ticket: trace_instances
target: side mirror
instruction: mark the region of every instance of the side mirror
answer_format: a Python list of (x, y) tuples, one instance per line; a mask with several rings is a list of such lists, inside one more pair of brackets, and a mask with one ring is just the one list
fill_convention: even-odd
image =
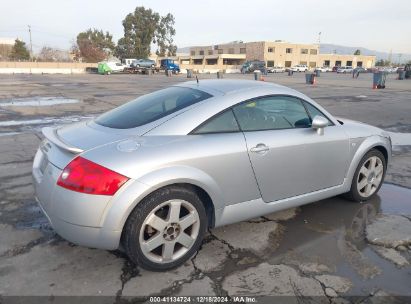
[(324, 133), (324, 128), (327, 127), (329, 122), (328, 119), (324, 118), (323, 116), (317, 115), (313, 118), (312, 124), (312, 128), (316, 130), (318, 135), (323, 135)]

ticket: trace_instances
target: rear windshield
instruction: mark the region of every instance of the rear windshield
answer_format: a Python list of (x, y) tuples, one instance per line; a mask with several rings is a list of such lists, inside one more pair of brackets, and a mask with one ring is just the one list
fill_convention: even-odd
[(211, 97), (210, 94), (195, 89), (179, 87), (170, 87), (140, 97), (101, 115), (95, 121), (97, 124), (111, 128), (120, 129), (125, 129), (138, 127), (154, 121), (201, 101)]

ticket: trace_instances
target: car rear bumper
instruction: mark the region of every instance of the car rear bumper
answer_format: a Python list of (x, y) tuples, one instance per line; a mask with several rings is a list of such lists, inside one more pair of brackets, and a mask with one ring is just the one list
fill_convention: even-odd
[(107, 230), (103, 228), (82, 226), (69, 223), (62, 220), (57, 217), (50, 216), (45, 209), (42, 203), (36, 198), (37, 201), (41, 209), (49, 221), (56, 233), (68, 241), (81, 246), (103, 249), (110, 250), (114, 250), (118, 248), (121, 236), (121, 231), (113, 231)]
[(112, 229), (104, 227), (101, 222), (102, 216), (111, 198), (108, 196), (92, 195), (71, 191), (56, 185), (57, 180), (62, 171), (48, 161), (44, 153), (39, 149), (35, 157), (33, 164), (33, 183), (35, 190), (36, 200), (56, 232), (65, 239), (73, 243), (89, 247), (105, 249), (116, 249), (119, 245), (121, 234), (121, 230)]

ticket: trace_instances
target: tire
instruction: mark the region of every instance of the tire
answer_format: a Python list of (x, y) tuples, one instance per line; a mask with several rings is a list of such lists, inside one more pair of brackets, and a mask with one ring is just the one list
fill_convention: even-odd
[[(148, 196), (138, 204), (128, 218), (123, 231), (122, 242), (127, 255), (133, 262), (148, 270), (159, 271), (164, 271), (178, 267), (190, 258), (197, 251), (200, 246), (206, 230), (208, 221), (204, 205), (196, 193), (188, 188), (176, 186), (170, 186), (158, 190)], [(178, 214), (177, 219), (170, 210), (175, 210), (174, 214)], [(173, 221), (169, 217), (174, 217)], [(192, 220), (192, 224), (188, 225)]]
[[(345, 194), (346, 198), (353, 201), (359, 202), (368, 200), (375, 196), (379, 190), (384, 180), (386, 171), (386, 160), (383, 154), (379, 151), (375, 149), (372, 149), (364, 155), (359, 164), (354, 174), (352, 182), (350, 191)], [(372, 158), (375, 162), (374, 168), (373, 165)]]

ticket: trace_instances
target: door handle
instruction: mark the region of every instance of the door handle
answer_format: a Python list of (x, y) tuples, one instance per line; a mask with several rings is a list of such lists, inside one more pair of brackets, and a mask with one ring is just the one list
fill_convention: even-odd
[(262, 154), (268, 151), (269, 149), (269, 147), (264, 144), (260, 143), (261, 144), (258, 144), (254, 147), (250, 149), (251, 152), (258, 153)]

